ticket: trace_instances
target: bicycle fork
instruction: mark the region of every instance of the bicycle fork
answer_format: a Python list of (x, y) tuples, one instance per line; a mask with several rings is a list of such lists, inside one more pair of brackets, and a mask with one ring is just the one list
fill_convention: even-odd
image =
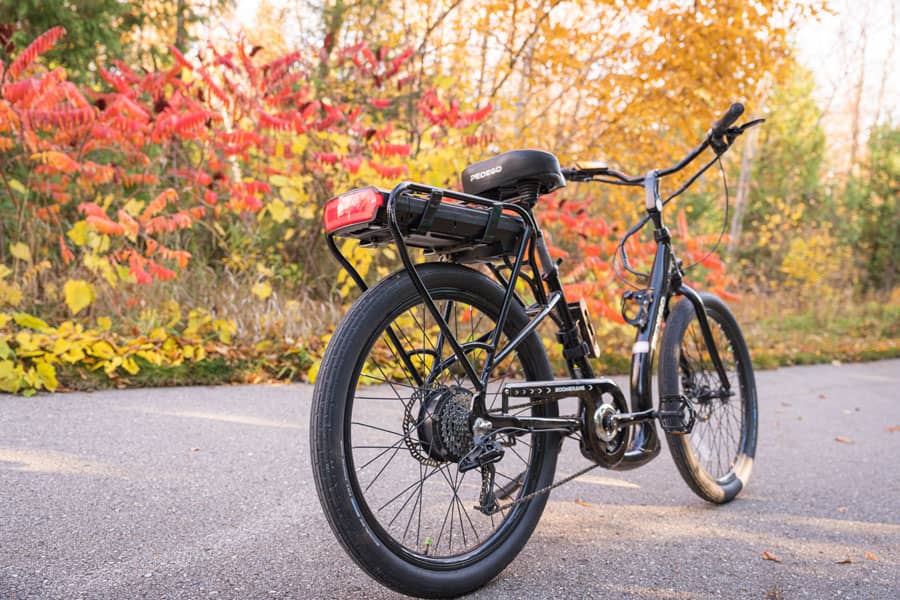
[(660, 410), (653, 409), (652, 386), (652, 366), (662, 323), (668, 313), (668, 303), (672, 295), (682, 295), (692, 304), (706, 345), (724, 391), (730, 391), (730, 384), (715, 343), (702, 299), (696, 291), (683, 283), (680, 265), (671, 249), (671, 235), (662, 220), (662, 201), (660, 197), (656, 170), (645, 175), (645, 207), (654, 227), (654, 237), (657, 247), (647, 289), (626, 296), (626, 300), (633, 298), (639, 302), (639, 310), (635, 317), (625, 319), (637, 328), (632, 354), (631, 371), (631, 413), (623, 413), (610, 417), (612, 425), (619, 427), (633, 425), (635, 429), (634, 440), (616, 470), (627, 470), (639, 467), (653, 459), (660, 452), (660, 442), (653, 421), (657, 419), (666, 433), (682, 434), (690, 433), (694, 420), (694, 409), (685, 396), (660, 399)]

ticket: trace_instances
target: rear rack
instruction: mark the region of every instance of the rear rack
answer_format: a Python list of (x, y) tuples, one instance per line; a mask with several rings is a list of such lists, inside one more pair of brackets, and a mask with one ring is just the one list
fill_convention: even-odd
[[(526, 264), (531, 268), (533, 278), (522, 276), (531, 286), (538, 304), (545, 306), (550, 304), (542, 286), (534, 284), (539, 271), (535, 254), (539, 232), (530, 210), (516, 203), (491, 200), (455, 191), (409, 182), (397, 184), (389, 193), (378, 189), (382, 201), (371, 218), (327, 232), (326, 238), (330, 251), (361, 290), (365, 292), (368, 288), (363, 278), (336, 244), (335, 237), (351, 237), (371, 246), (393, 243), (408, 275), (476, 391), (476, 405), (484, 410), (484, 390), (494, 362), (515, 349), (527, 336), (521, 335), (499, 350), (498, 346), (522, 267)], [(409, 253), (409, 246), (423, 248), (428, 253), (439, 254), (456, 262), (485, 262), (497, 276), (498, 271), (493, 262), (501, 259), (509, 269), (508, 278), (498, 277), (506, 289), (501, 312), (498, 316), (481, 375), (477, 373), (470, 359), (457, 340), (424, 284)], [(404, 361), (412, 365), (391, 328), (385, 333)], [(532, 320), (527, 330), (529, 334), (550, 311), (546, 308)], [(412, 368), (417, 385), (421, 385), (417, 371)], [(541, 256), (545, 264), (550, 264), (548, 257)]]
[[(472, 198), (454, 191), (417, 185), (397, 195), (394, 203), (397, 227), (407, 247), (423, 248), (427, 254), (439, 254), (459, 263), (489, 262), (501, 258), (515, 255), (525, 229), (525, 223), (521, 217), (504, 212), (506, 203), (477, 198), (486, 205), (473, 204)], [(333, 236), (359, 239), (362, 246), (377, 247), (395, 242), (389, 223), (388, 210), (390, 191), (378, 190), (384, 200), (371, 221), (352, 224), (332, 232)]]

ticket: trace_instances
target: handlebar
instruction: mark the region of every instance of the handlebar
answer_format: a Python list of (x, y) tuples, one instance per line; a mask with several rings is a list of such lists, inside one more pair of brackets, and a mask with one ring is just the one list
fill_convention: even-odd
[(709, 137), (719, 139), (723, 138), (728, 128), (731, 127), (744, 112), (744, 106), (740, 103), (733, 103), (727, 110), (720, 119), (714, 122), (709, 133)]
[[(726, 151), (734, 140), (738, 136), (746, 129), (761, 123), (763, 119), (754, 120), (739, 127), (731, 127), (744, 112), (744, 106), (740, 103), (733, 103), (718, 120), (714, 122), (705, 139), (684, 158), (673, 166), (656, 172), (656, 176), (660, 178), (679, 171), (689, 164), (708, 148), (712, 147), (716, 155), (720, 155)], [(577, 167), (573, 168), (560, 169), (563, 175), (569, 181), (590, 181), (617, 185), (636, 186), (643, 186), (645, 179), (645, 175), (631, 176), (605, 167), (599, 168), (586, 168), (582, 169)]]
[[(625, 248), (625, 242), (642, 228), (654, 216), (658, 226), (661, 226), (661, 212), (653, 210), (649, 199), (652, 192), (655, 207), (660, 208), (681, 194), (717, 161), (720, 157), (745, 130), (761, 123), (766, 119), (756, 119), (737, 127), (732, 126), (744, 112), (744, 106), (740, 103), (733, 103), (713, 125), (702, 142), (676, 164), (666, 169), (650, 171), (647, 175), (632, 176), (610, 169), (606, 166), (598, 167), (574, 168), (561, 170), (565, 179), (572, 181), (594, 182), (630, 186), (648, 186), (648, 214), (629, 229), (619, 242), (616, 252), (621, 254), (624, 267), (635, 276), (649, 277), (645, 274), (639, 273), (631, 267)], [(708, 148), (712, 148), (716, 156), (707, 162), (675, 191), (659, 204), (658, 179), (681, 170), (703, 153)]]

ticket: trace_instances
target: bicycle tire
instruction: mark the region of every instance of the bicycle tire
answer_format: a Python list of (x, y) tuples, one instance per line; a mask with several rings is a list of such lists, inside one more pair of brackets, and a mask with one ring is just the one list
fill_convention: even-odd
[(710, 502), (720, 504), (728, 502), (737, 496), (749, 480), (755, 457), (758, 423), (757, 397), (754, 374), (748, 349), (736, 319), (723, 301), (710, 293), (701, 293), (717, 348), (735, 395), (727, 398), (712, 398), (714, 388), (720, 385), (718, 375), (710, 359), (693, 305), (688, 300), (681, 300), (671, 310), (662, 336), (658, 369), (659, 398), (685, 395), (696, 410), (696, 421), (690, 434), (667, 433), (666, 438), (672, 457), (683, 479), (698, 496)]
[[(450, 523), (450, 550), (440, 557), (443, 539), (428, 537), (422, 552), (422, 534), (409, 541), (404, 530), (401, 542), (395, 516), (391, 523), (373, 500), (371, 487), (385, 473), (401, 478), (405, 468), (414, 474), (415, 462), (419, 461), (419, 488), (406, 525), (408, 530), (418, 503), (420, 530), (424, 511), (428, 517), (433, 511), (426, 507), (425, 489), (441, 479), (423, 474), (422, 459), (407, 448), (396, 450), (367, 487), (359, 456), (367, 438), (378, 433), (359, 427), (359, 414), (371, 414), (380, 420), (382, 408), (373, 408), (375, 400), (367, 400), (378, 386), (362, 386), (360, 382), (375, 380), (372, 359), (384, 375), (388, 374), (377, 360), (386, 355), (378, 344), (388, 341), (385, 331), (390, 324), (413, 345), (412, 336), (398, 326), (409, 312), (422, 302), (408, 274), (402, 271), (389, 276), (363, 294), (351, 308), (332, 337), (322, 361), (313, 396), (310, 433), (311, 460), (318, 494), (328, 521), (339, 542), (355, 562), (374, 579), (399, 592), (422, 597), (451, 597), (475, 590), (497, 575), (514, 559), (532, 534), (547, 501), (546, 493), (504, 512), (500, 525), (482, 540), (474, 524), (495, 523), (476, 511), (470, 514), (460, 500), (457, 510), (465, 541), (464, 512), (478, 543), (453, 555), (453, 519)], [(417, 269), (437, 305), (457, 310), (464, 304), (472, 307), (470, 322), (474, 323), (475, 308), (493, 320), (499, 315), (504, 289), (484, 274), (462, 266), (444, 263), (430, 263)], [(561, 439), (555, 433), (530, 434), (530, 449), (523, 474), (518, 497), (552, 483)], [(532, 380), (552, 380), (552, 370), (539, 337), (535, 332), (514, 352), (525, 378)], [(523, 307), (515, 300), (510, 309), (504, 333), (509, 340), (529, 321)], [(532, 415), (552, 417), (559, 413), (555, 402), (531, 407)], [(379, 426), (411, 441), (413, 437), (406, 425)], [(419, 440), (415, 449), (429, 460), (432, 447)], [(426, 335), (427, 314), (422, 306), (422, 328), (415, 335)], [(453, 494), (473, 493), (460, 480)], [(403, 456), (403, 466), (387, 466), (398, 456)], [(420, 405), (431, 388), (419, 390)], [(414, 435), (422, 439), (421, 418)], [(425, 360), (415, 369), (426, 370)], [(392, 491), (403, 488), (383, 485)], [(513, 459), (509, 447), (505, 456)], [(403, 361), (394, 353), (398, 365)], [(406, 406), (401, 394), (396, 397)], [(358, 390), (367, 390), (364, 398)], [(393, 427), (401, 427), (402, 436)]]

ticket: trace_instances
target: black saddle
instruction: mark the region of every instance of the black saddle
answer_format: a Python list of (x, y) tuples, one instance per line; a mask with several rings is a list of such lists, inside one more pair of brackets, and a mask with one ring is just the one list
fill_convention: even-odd
[(565, 186), (565, 180), (561, 172), (558, 159), (551, 153), (538, 150), (513, 150), (471, 165), (463, 170), (461, 176), (464, 193), (496, 200), (508, 200), (516, 198), (528, 199), (532, 202), (536, 201), (538, 196), (548, 193)]

